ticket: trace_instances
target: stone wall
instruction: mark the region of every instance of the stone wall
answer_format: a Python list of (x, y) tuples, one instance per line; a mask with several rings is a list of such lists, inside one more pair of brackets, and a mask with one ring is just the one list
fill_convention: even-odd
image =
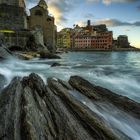
[(3, 43), (8, 47), (14, 46), (18, 46), (22, 48), (24, 48), (28, 39), (31, 34), (29, 31), (18, 31), (14, 33), (1, 33), (0, 38), (2, 43)]
[(0, 7), (0, 29), (11, 29), (16, 30), (25, 29), (27, 28), (26, 17), (25, 13), (24, 8), (13, 6), (8, 5), (4, 4), (1, 4)]

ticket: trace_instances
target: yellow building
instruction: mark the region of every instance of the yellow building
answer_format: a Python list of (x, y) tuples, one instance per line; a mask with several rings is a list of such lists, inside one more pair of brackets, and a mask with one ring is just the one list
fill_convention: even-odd
[(71, 38), (70, 37), (71, 33), (71, 29), (69, 28), (64, 28), (66, 29), (62, 29), (59, 33), (58, 31), (57, 38), (57, 48), (70, 48), (71, 44)]

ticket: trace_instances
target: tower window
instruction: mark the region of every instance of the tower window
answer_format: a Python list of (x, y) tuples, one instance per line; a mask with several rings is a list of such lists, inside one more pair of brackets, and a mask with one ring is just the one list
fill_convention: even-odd
[(52, 19), (51, 18), (47, 18), (47, 21), (52, 21)]
[(42, 16), (42, 14), (43, 16), (42, 11), (38, 10), (36, 12), (35, 10), (35, 15), (38, 16)]

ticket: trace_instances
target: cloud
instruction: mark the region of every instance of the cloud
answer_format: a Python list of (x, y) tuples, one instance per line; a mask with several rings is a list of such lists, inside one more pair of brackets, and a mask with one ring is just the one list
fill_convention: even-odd
[(84, 15), (84, 18), (87, 19), (91, 19), (95, 16), (91, 13), (88, 13)]
[(112, 3), (131, 3), (139, 1), (137, 0), (102, 0), (103, 3), (107, 5), (111, 4)]
[(108, 5), (112, 3), (131, 3), (139, 1), (140, 0), (85, 0), (90, 3), (101, 2), (106, 5)]
[(83, 27), (87, 25), (88, 24), (84, 21), (77, 21), (76, 20), (75, 25), (77, 25), (81, 27)]
[[(75, 0), (49, 0), (47, 1), (49, 13), (55, 17), (55, 21), (58, 27), (59, 26), (58, 28), (60, 28), (60, 25), (62, 28), (63, 24), (64, 24), (68, 21), (67, 17), (71, 10), (73, 10), (76, 5), (77, 4), (81, 2), (81, 0), (77, 0), (75, 3)], [(28, 9), (29, 8), (30, 8), (36, 5), (37, 5), (39, 0), (27, 0)]]
[[(96, 3), (100, 2), (105, 3), (103, 4), (108, 5), (112, 3), (130, 3), (135, 2), (140, 0), (46, 0), (48, 5), (49, 12), (53, 15), (54, 15), (56, 24), (58, 27), (58, 29), (62, 28), (68, 20), (67, 18), (71, 12), (71, 11), (75, 10), (77, 6), (78, 6), (82, 3), (84, 2), (93, 3), (98, 2)], [(106, 23), (110, 26), (118, 26), (127, 25), (125, 24), (131, 25), (131, 23), (123, 22), (122, 22), (118, 20), (108, 20), (110, 19), (103, 21), (99, 21), (103, 23), (105, 22)], [(39, 0), (26, 0), (26, 4), (28, 9), (38, 4)], [(91, 13), (86, 13), (88, 14), (83, 15), (85, 19), (92, 19), (94, 15)], [(139, 26), (139, 22), (135, 23), (137, 25), (135, 26)], [(79, 22), (80, 24), (81, 25), (85, 25), (81, 23), (83, 22)], [(139, 7), (138, 9), (140, 9)]]
[(93, 24), (99, 25), (97, 24), (105, 24), (110, 27), (124, 26), (140, 26), (140, 21), (132, 22), (125, 22), (115, 19), (102, 19), (97, 21)]
[(99, 2), (101, 0), (86, 0), (86, 2), (91, 3)]

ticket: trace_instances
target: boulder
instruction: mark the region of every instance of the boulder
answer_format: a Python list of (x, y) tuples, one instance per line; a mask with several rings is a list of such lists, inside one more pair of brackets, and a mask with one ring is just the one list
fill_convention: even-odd
[(61, 59), (61, 57), (52, 53), (50, 53), (47, 51), (43, 51), (39, 52), (41, 60), (42, 59), (47, 59), (45, 58), (50, 59)]
[(54, 67), (61, 66), (61, 64), (56, 62), (52, 64), (51, 67)]
[(42, 51), (47, 50), (47, 48), (38, 42), (37, 43), (37, 39), (34, 35), (30, 35), (28, 39), (26, 44), (24, 52), (25, 50), (28, 51)]

